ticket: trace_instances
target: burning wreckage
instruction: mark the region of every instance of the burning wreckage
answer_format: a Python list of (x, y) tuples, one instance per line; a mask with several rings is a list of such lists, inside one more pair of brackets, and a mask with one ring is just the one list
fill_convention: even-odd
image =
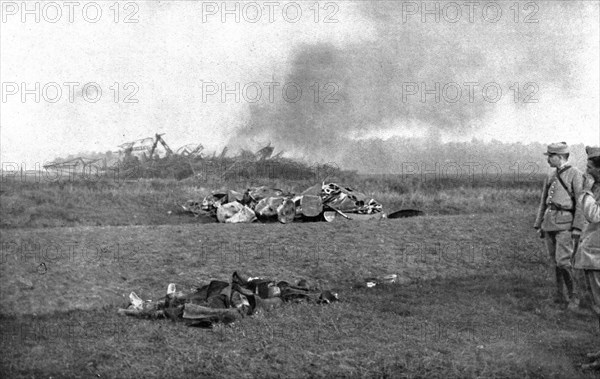
[(364, 194), (347, 187), (343, 187), (334, 183), (322, 183), (310, 187), (298, 195), (266, 187), (259, 187), (247, 189), (244, 193), (231, 190), (215, 192), (204, 198), (202, 202), (191, 200), (182, 206), (184, 210), (198, 216), (204, 213), (215, 218), (218, 222), (227, 223), (250, 223), (256, 221), (278, 221), (282, 223), (288, 223), (299, 220), (306, 221), (319, 221), (324, 220), (330, 222), (339, 217), (352, 220), (379, 219), (386, 217), (380, 203)]
[(308, 286), (307, 280), (301, 280), (295, 285), (282, 281), (277, 282), (267, 279), (248, 276), (238, 272), (234, 272), (230, 282), (215, 280), (201, 287), (186, 293), (177, 290), (174, 283), (169, 284), (166, 296), (156, 301), (142, 300), (133, 291), (130, 295), (130, 302), (127, 308), (118, 309), (118, 314), (150, 319), (167, 318), (176, 321), (184, 321), (188, 326), (211, 327), (218, 323), (229, 324), (248, 316), (279, 307), (285, 302), (300, 302), (305, 301), (326, 304), (339, 300), (337, 293)]

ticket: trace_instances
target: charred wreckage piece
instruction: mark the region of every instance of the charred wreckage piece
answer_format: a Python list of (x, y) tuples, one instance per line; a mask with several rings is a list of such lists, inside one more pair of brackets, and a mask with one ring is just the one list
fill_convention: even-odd
[(354, 220), (380, 219), (386, 217), (381, 204), (375, 200), (348, 187), (343, 187), (334, 183), (322, 183), (308, 188), (299, 195), (265, 187), (250, 188), (243, 193), (231, 190), (220, 192), (215, 192), (204, 198), (202, 202), (191, 200), (182, 206), (184, 210), (198, 216), (203, 213), (213, 217), (218, 221), (224, 223), (247, 223), (255, 221), (278, 221), (282, 223), (288, 223), (299, 220), (320, 221), (324, 220), (330, 222), (339, 217)]
[(337, 293), (310, 287), (305, 280), (301, 280), (295, 285), (282, 281), (276, 283), (269, 279), (251, 277), (235, 271), (230, 282), (214, 280), (209, 283), (188, 293), (177, 291), (175, 283), (169, 284), (166, 296), (154, 302), (149, 300), (145, 301), (139, 298), (133, 291), (130, 295), (130, 302), (127, 308), (118, 309), (118, 314), (144, 318), (168, 318), (175, 321), (184, 321), (188, 326), (211, 327), (218, 323), (228, 324), (257, 313), (280, 307), (285, 302), (300, 302), (305, 301), (326, 304), (339, 300)]

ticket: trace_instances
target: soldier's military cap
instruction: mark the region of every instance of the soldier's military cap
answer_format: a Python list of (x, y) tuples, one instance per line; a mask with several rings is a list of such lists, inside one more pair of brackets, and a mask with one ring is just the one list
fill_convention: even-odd
[(569, 154), (569, 148), (566, 142), (560, 142), (556, 143), (553, 143), (547, 146), (547, 152), (543, 154), (545, 155), (558, 154)]
[(590, 159), (597, 157), (600, 157), (600, 147), (598, 147), (586, 146), (586, 152), (589, 160)]

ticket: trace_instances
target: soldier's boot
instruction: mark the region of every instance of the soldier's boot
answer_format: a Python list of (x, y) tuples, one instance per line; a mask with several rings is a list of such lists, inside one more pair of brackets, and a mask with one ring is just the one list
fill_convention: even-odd
[(555, 266), (556, 291), (553, 299), (554, 303), (559, 304), (565, 303), (566, 301), (563, 294), (564, 279), (561, 268)]
[(579, 283), (576, 282), (573, 270), (569, 268), (562, 269), (564, 275), (564, 279), (568, 294), (568, 304), (567, 309), (572, 312), (584, 316), (593, 316), (593, 312), (590, 308), (586, 308), (581, 306), (578, 287), (579, 287)]
[(568, 297), (568, 301), (571, 303), (577, 303), (578, 306), (578, 298), (576, 289), (574, 285), (574, 281), (573, 274), (572, 270), (569, 268), (561, 268), (564, 279), (564, 282), (567, 289)]
[(580, 303), (579, 292), (578, 288), (579, 286), (574, 275), (574, 271), (570, 268), (563, 268), (562, 271), (564, 276), (564, 280), (568, 295), (568, 309), (576, 313), (584, 315), (593, 315), (590, 309), (587, 309), (580, 307)]

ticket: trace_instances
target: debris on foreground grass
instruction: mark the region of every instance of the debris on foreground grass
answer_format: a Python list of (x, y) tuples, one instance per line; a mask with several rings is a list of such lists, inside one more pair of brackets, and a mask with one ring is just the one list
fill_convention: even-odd
[(168, 285), (166, 295), (157, 301), (148, 300), (143, 302), (133, 291), (129, 296), (130, 301), (128, 307), (119, 309), (118, 314), (153, 319), (168, 318), (174, 321), (184, 321), (188, 326), (211, 327), (218, 323), (229, 324), (247, 317), (282, 306), (283, 302), (301, 302), (306, 301), (321, 304), (327, 304), (338, 300), (338, 295), (333, 292), (309, 286), (306, 280), (302, 279), (296, 285), (283, 281), (276, 282), (267, 278), (253, 277), (234, 271), (230, 282), (215, 280), (201, 287), (188, 292), (177, 291), (175, 282)]
[[(404, 377), (408, 378), (523, 377), (593, 378), (595, 374), (580, 370), (579, 364), (589, 362), (585, 354), (596, 349), (600, 335), (592, 320), (568, 314), (551, 303), (551, 283), (543, 244), (530, 230), (534, 211), (519, 219), (506, 213), (454, 216), (428, 216), (370, 223), (302, 223), (291, 228), (278, 224), (250, 224), (235, 228), (235, 238), (231, 238), (232, 229), (219, 224), (110, 227), (90, 227), (1, 230), (2, 242), (50, 247), (51, 256), (44, 255), (46, 250), (7, 251), (0, 266), (1, 342), (0, 372), (6, 377), (159, 377), (163, 378), (212, 377)], [(120, 317), (115, 312), (132, 290), (145, 299), (163, 296), (165, 283), (176, 282), (187, 289), (212, 279), (225, 279), (238, 268), (267, 277), (298, 279), (309, 278), (339, 293), (343, 301), (329, 305), (295, 304), (213, 329), (185, 328), (168, 320), (142, 320)], [(356, 282), (382, 273), (397, 273), (397, 283), (353, 290)], [(32, 282), (27, 288), (12, 279), (19, 276)], [(48, 269), (43, 275), (36, 270), (43, 259)], [(86, 255), (82, 252), (103, 252), (107, 253)], [(130, 245), (136, 249), (121, 249)]]

